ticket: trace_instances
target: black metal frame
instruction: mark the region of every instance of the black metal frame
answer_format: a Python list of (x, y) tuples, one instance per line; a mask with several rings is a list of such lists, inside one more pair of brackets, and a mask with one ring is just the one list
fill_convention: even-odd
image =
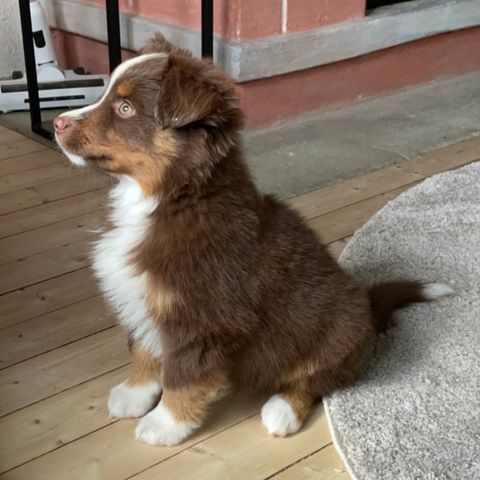
[(109, 62), (110, 74), (121, 62), (121, 47), (120, 26), (119, 9), (118, 0), (106, 0), (106, 16), (108, 36), (108, 44)]
[[(51, 129), (45, 128), (42, 121), (41, 114), (39, 93), (35, 57), (29, 0), (19, 0), (19, 4), (24, 54), (30, 110), (31, 131), (45, 138), (52, 140), (53, 136)], [(106, 0), (106, 15), (108, 38), (109, 66), (111, 73), (121, 62), (121, 48), (120, 25), (119, 9), (118, 0)], [(203, 57), (209, 57), (213, 58), (213, 0), (202, 0), (201, 9), (201, 20), (202, 24), (201, 39), (201, 48)]]
[(201, 51), (202, 57), (208, 57), (213, 58), (213, 0), (202, 0), (201, 7)]
[(52, 139), (52, 133), (43, 127), (41, 117), (38, 86), (34, 48), (29, 0), (19, 0), (19, 4), (24, 54), (29, 99), (29, 103), (31, 126), (32, 131), (46, 138)]

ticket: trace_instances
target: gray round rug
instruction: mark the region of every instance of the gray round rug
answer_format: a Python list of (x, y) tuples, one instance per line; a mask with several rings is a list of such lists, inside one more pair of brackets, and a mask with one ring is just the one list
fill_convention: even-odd
[(357, 232), (342, 255), (340, 263), (357, 278), (367, 284), (402, 278), (448, 283), (457, 294), (429, 304), (418, 304), (396, 314), (396, 323), (375, 345), (371, 364), (363, 381), (325, 400), (325, 407), (335, 444), (352, 477), (359, 480), (469, 480), (480, 479), (480, 162), (455, 171), (440, 174), (407, 191), (388, 204)]

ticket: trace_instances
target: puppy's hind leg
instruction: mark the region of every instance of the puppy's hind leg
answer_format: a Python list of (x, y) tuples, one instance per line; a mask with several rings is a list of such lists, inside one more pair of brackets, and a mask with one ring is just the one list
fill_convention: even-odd
[(299, 430), (308, 416), (313, 402), (313, 398), (305, 382), (294, 382), (280, 389), (278, 393), (270, 397), (267, 402), (263, 405), (261, 412), (262, 423), (271, 435), (282, 437), (295, 433)]

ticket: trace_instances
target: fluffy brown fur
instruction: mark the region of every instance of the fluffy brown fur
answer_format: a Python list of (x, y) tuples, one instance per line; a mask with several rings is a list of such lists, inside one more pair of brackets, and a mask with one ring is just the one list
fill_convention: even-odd
[[(147, 274), (145, 298), (161, 335), (163, 352), (161, 361), (134, 346), (135, 372), (130, 382), (136, 384), (161, 377), (164, 405), (178, 422), (201, 423), (211, 403), (221, 397), (232, 386), (276, 393), (290, 406), (300, 425), (305, 419), (313, 402), (337, 389), (354, 382), (359, 376), (359, 353), (364, 344), (385, 328), (393, 310), (426, 298), (420, 284), (406, 283), (376, 287), (369, 291), (341, 269), (314, 233), (296, 212), (271, 196), (259, 194), (243, 159), (239, 133), (244, 118), (232, 82), (209, 62), (193, 58), (188, 52), (177, 49), (160, 36), (146, 46), (143, 53), (163, 51), (166, 55), (133, 66), (123, 74), (101, 105), (57, 132), (58, 141), (65, 150), (82, 157), (90, 166), (109, 173), (131, 176), (140, 184), (146, 197), (153, 196), (159, 201), (142, 240), (131, 252), (130, 261), (138, 274)], [(124, 100), (134, 107), (135, 113), (126, 119), (118, 115), (117, 108)], [(297, 427), (276, 430), (267, 426), (272, 433), (280, 435), (293, 432)]]

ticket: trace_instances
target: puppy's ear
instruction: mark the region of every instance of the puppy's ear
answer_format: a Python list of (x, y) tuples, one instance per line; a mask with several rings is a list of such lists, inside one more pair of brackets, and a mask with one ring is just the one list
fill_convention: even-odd
[(206, 126), (219, 127), (228, 123), (235, 119), (240, 125), (243, 118), (234, 89), (233, 83), (222, 73), (212, 67), (209, 63), (181, 55), (171, 54), (169, 58), (169, 65), (162, 80), (157, 107), (157, 120), (164, 127), (180, 128), (193, 123), (202, 124)]
[(167, 40), (162, 34), (158, 33), (145, 43), (144, 47), (139, 51), (139, 54), (160, 53), (170, 53), (175, 49), (174, 45)]

